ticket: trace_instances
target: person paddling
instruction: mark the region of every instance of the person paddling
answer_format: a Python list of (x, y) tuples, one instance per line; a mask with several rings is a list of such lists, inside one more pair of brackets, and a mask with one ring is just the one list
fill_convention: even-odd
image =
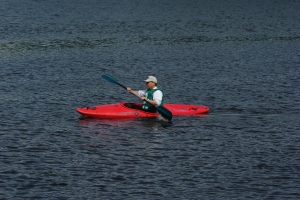
[(156, 106), (163, 106), (164, 102), (164, 96), (162, 90), (161, 91), (158, 87), (157, 89), (157, 81), (156, 77), (152, 76), (147, 76), (149, 77), (145, 80), (147, 89), (145, 90), (132, 91), (130, 87), (127, 87), (127, 91), (130, 92), (131, 92), (138, 96), (144, 101), (141, 109), (149, 112), (156, 112)]

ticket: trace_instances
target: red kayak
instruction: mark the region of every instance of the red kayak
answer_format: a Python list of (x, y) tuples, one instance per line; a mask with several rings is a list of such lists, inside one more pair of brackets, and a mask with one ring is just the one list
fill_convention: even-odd
[[(76, 111), (82, 115), (86, 117), (99, 118), (143, 118), (156, 117), (159, 115), (158, 112), (152, 113), (154, 112), (148, 112), (141, 109), (142, 105), (141, 103), (136, 103), (120, 102), (120, 103), (101, 105), (89, 107), (85, 107), (77, 108)], [(164, 104), (164, 107), (170, 111), (171, 111), (173, 116), (185, 116), (198, 115), (205, 114), (209, 112), (209, 108), (205, 106), (194, 105), (182, 104)]]

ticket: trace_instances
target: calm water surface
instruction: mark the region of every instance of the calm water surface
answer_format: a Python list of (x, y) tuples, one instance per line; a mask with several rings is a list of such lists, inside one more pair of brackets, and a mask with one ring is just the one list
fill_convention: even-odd
[[(76, 0), (71, 3), (66, 1), (18, 0), (0, 0), (0, 106), (1, 110), (0, 131), (0, 199), (299, 199), (300, 171), (300, 122), (299, 118), (300, 110), (300, 3), (296, 1), (253, 1), (249, 2), (227, 1), (114, 1)], [(160, 86), (164, 91), (167, 103), (188, 103), (208, 106), (212, 111), (207, 115), (196, 117), (174, 117), (172, 124), (167, 127), (155, 119), (115, 120), (81, 119), (75, 108), (124, 101), (140, 101), (119, 87), (100, 78), (103, 73), (111, 74), (123, 84), (139, 90), (145, 87), (142, 81), (149, 75), (156, 75)]]

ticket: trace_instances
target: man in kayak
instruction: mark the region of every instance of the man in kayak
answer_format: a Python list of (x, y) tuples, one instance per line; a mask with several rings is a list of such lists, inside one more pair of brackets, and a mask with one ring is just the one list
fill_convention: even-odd
[(144, 102), (143, 103), (142, 110), (144, 110), (150, 112), (156, 112), (156, 106), (163, 106), (164, 102), (164, 97), (163, 92), (159, 89), (157, 87), (157, 81), (156, 77), (152, 76), (148, 76), (148, 79), (144, 80), (146, 83), (147, 90), (141, 90), (135, 91), (131, 90), (128, 86), (127, 91), (135, 94), (141, 98)]

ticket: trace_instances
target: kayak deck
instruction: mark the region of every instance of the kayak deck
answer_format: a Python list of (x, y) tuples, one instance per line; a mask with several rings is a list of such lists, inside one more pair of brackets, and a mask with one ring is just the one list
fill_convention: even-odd
[[(82, 115), (86, 117), (99, 118), (131, 118), (156, 117), (159, 115), (158, 112), (149, 112), (142, 110), (142, 104), (138, 103), (120, 102), (120, 103), (100, 105), (89, 107), (85, 107), (77, 108), (76, 111)], [(171, 111), (173, 116), (187, 116), (194, 115), (205, 114), (209, 112), (209, 108), (205, 106), (194, 105), (182, 104), (164, 104), (164, 107), (170, 111)]]

